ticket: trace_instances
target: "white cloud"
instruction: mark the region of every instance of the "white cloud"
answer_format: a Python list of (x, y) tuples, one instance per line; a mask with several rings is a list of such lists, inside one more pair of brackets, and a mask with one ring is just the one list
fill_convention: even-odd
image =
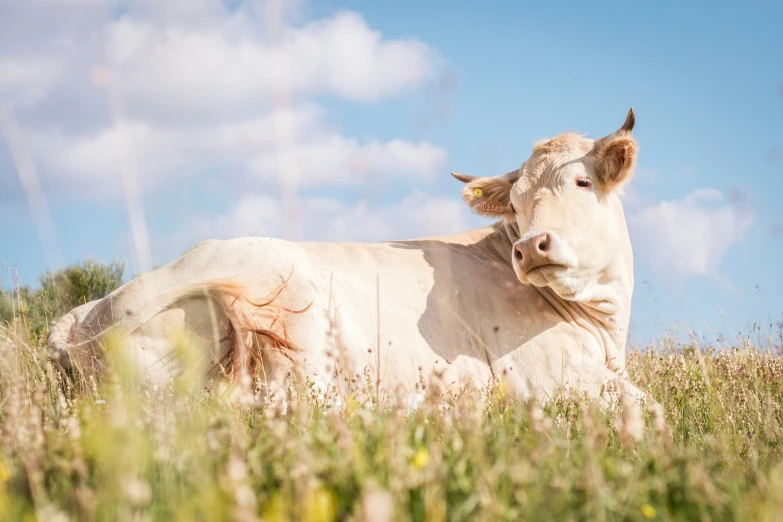
[[(397, 240), (451, 234), (470, 229), (472, 217), (467, 207), (460, 199), (433, 196), (419, 190), (415, 190), (398, 203), (375, 206), (364, 200), (353, 203), (346, 203), (333, 198), (319, 197), (308, 197), (301, 200), (302, 239), (309, 240), (349, 242), (353, 241), (366, 242)], [(177, 255), (196, 242), (210, 238), (228, 238), (254, 236), (284, 237), (283, 215), (280, 204), (275, 197), (256, 193), (246, 195), (232, 208), (223, 214), (194, 216), (176, 236), (165, 240), (166, 254), (172, 256)]]
[(214, 238), (226, 239), (236, 237), (272, 235), (268, 232), (281, 230), (278, 221), (281, 214), (280, 206), (276, 198), (270, 196), (258, 194), (250, 194), (245, 197), (227, 213), (220, 215), (198, 215), (193, 217), (188, 226), (180, 235), (185, 238), (184, 246), (199, 241)]
[(48, 88), (52, 85), (61, 72), (63, 65), (55, 56), (29, 54), (28, 55), (0, 56), (0, 103), (4, 102), (22, 106), (34, 103), (44, 97)]
[(352, 205), (347, 205), (331, 200), (322, 200), (318, 202), (312, 221), (305, 226), (304, 234), (310, 238), (321, 238), (326, 241), (360, 241), (365, 242), (398, 240), (429, 236), (445, 235), (464, 231), (470, 228), (471, 215), (466, 205), (460, 199), (432, 196), (420, 190), (415, 190), (399, 202), (391, 205), (374, 206), (364, 200)]
[[(158, 187), (162, 182), (186, 178), (211, 169), (224, 169), (244, 183), (267, 186), (277, 180), (278, 154), (273, 116), (211, 127), (196, 127), (185, 129), (167, 129), (137, 121), (105, 127), (93, 135), (66, 138), (60, 133), (30, 133), (29, 140), (44, 169), (61, 186), (89, 187), (82, 197), (108, 197), (122, 188), (118, 183), (118, 163), (123, 157), (123, 146), (131, 145), (142, 186), (148, 189)], [(444, 168), (447, 156), (445, 149), (423, 142), (415, 143), (397, 139), (386, 142), (348, 138), (322, 126), (320, 120), (322, 112), (317, 106), (305, 105), (288, 112), (284, 115), (300, 133), (301, 137), (288, 152), (295, 163), (300, 185), (309, 189), (331, 185), (343, 185), (363, 182), (369, 177), (399, 178), (419, 182), (430, 182)]]
[[(26, 0), (26, 4), (30, 5), (45, 6), (67, 7), (90, 6), (101, 4), (104, 0)], [(0, 0), (0, 6), (7, 4), (16, 4), (15, 0)]]
[(677, 201), (662, 201), (629, 215), (628, 219), (637, 259), (649, 263), (652, 268), (662, 273), (680, 278), (692, 275), (718, 276), (721, 261), (730, 246), (743, 241), (754, 220), (753, 216), (741, 202), (727, 200), (720, 191), (713, 189), (699, 189)]
[(291, 31), (283, 50), (290, 63), (307, 64), (292, 71), (294, 87), (332, 92), (344, 98), (359, 101), (373, 101), (381, 97), (389, 96), (418, 85), (425, 79), (431, 78), (439, 58), (427, 45), (415, 39), (383, 41), (379, 32), (371, 30), (358, 14), (345, 12), (327, 20), (314, 22), (302, 28)]
[[(413, 143), (402, 140), (394, 140), (387, 142), (371, 141), (366, 143), (334, 133), (325, 133), (314, 137), (295, 147), (291, 154), (297, 164), (300, 180), (304, 184), (310, 186), (314, 184), (345, 184), (362, 182), (370, 175), (407, 179), (421, 182), (432, 181), (445, 165), (447, 154), (445, 150), (425, 142)], [(278, 168), (276, 158), (268, 153), (255, 156), (251, 164), (252, 172), (266, 179), (274, 176)]]
[[(210, 170), (220, 172), (251, 186), (278, 181), (281, 154), (290, 159), (300, 183), (308, 188), (388, 177), (429, 182), (445, 165), (446, 151), (429, 143), (393, 139), (386, 141), (346, 136), (326, 124), (326, 113), (316, 102), (316, 96), (329, 95), (360, 102), (370, 102), (417, 88), (437, 74), (442, 60), (428, 45), (414, 39), (389, 40), (368, 26), (360, 14), (345, 12), (297, 26), (282, 26), (279, 39), (270, 42), (269, 12), (250, 1), (231, 11), (218, 0), (158, 2), (140, 1), (119, 3), (128, 10), (118, 20), (87, 9), (80, 25), (73, 9), (66, 10), (68, 23), (52, 32), (51, 38), (42, 37), (44, 23), (22, 8), (9, 12), (21, 21), (42, 25), (33, 31), (37, 38), (15, 38), (13, 53), (0, 51), (0, 103), (10, 104), (18, 116), (45, 183), (53, 194), (100, 198), (119, 195), (119, 165), (131, 154), (143, 189), (148, 190)], [(104, 88), (107, 84), (117, 95), (111, 112)], [(280, 138), (280, 121), (284, 121), (292, 139)], [(0, 181), (14, 172), (0, 172)], [(14, 29), (7, 19), (0, 26)]]
[(0, 89), (5, 89), (20, 86), (42, 86), (51, 83), (54, 79), (59, 74), (61, 65), (55, 57), (42, 55), (28, 55), (26, 56), (12, 56), (0, 57)]
[(123, 18), (106, 26), (106, 46), (108, 63), (115, 68), (132, 105), (145, 112), (151, 109), (209, 111), (271, 100), (278, 88), (290, 88), (294, 95), (331, 94), (348, 100), (366, 102), (396, 95), (433, 77), (440, 61), (438, 55), (425, 44), (414, 39), (385, 41), (357, 13), (343, 13), (296, 28), (285, 28), (280, 43), (269, 43), (267, 26), (242, 14), (225, 15), (208, 25), (159, 24), (154, 21)]

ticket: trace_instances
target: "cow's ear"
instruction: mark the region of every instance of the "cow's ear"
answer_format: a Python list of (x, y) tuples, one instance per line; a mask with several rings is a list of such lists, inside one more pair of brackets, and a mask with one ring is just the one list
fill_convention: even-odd
[(594, 152), (595, 160), (595, 173), (603, 188), (608, 192), (614, 190), (630, 180), (637, 157), (637, 143), (632, 136), (615, 138)]
[(501, 176), (483, 177), (474, 177), (456, 173), (451, 173), (455, 178), (466, 183), (462, 191), (463, 198), (474, 211), (479, 214), (492, 217), (511, 217), (515, 214), (511, 206), (510, 194), (513, 182), (518, 175), (518, 170)]
[(635, 114), (632, 107), (628, 113), (626, 120), (620, 129), (609, 135), (595, 141), (593, 149), (590, 153), (594, 160), (594, 166), (596, 177), (603, 188), (608, 192), (617, 189), (631, 178), (637, 157), (637, 142), (631, 135), (635, 122)]

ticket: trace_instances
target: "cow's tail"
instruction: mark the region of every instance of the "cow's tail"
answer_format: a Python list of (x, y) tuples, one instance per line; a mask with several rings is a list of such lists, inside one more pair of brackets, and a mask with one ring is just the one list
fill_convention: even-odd
[(94, 300), (78, 307), (65, 314), (52, 325), (48, 331), (46, 345), (53, 359), (66, 370), (70, 370), (84, 366), (85, 361), (78, 365), (77, 356), (80, 352), (84, 353), (89, 351), (90, 337), (83, 332), (81, 327), (89, 314), (101, 300)]
[(221, 365), (232, 373), (247, 372), (251, 373), (255, 365), (262, 364), (261, 355), (262, 346), (268, 346), (279, 351), (289, 359), (300, 349), (288, 336), (285, 320), (286, 314), (297, 314), (306, 312), (312, 303), (300, 309), (288, 308), (278, 303), (278, 299), (290, 280), (290, 275), (275, 291), (261, 298), (254, 298), (247, 287), (233, 279), (224, 279), (204, 281), (186, 284), (160, 295), (155, 301), (138, 312), (135, 316), (119, 325), (126, 332), (131, 332), (182, 299), (201, 297), (209, 298), (218, 304), (230, 327), (226, 333), (231, 337), (232, 347)]
[(79, 352), (90, 351), (88, 358), (94, 362), (98, 357), (94, 349), (96, 342), (113, 332), (128, 336), (157, 315), (167, 310), (181, 300), (192, 298), (206, 298), (217, 304), (229, 327), (225, 333), (232, 339), (232, 345), (225, 360), (221, 361), (221, 365), (235, 374), (241, 371), (250, 369), (257, 363), (261, 362), (260, 355), (261, 344), (270, 345), (291, 359), (291, 352), (298, 352), (299, 348), (288, 338), (283, 312), (302, 313), (309, 309), (310, 305), (298, 310), (285, 307), (276, 302), (288, 282), (287, 278), (272, 295), (258, 299), (251, 296), (247, 288), (233, 279), (219, 279), (184, 284), (158, 295), (154, 300), (108, 327), (97, 329), (91, 324), (96, 318), (87, 317), (100, 301), (94, 301), (78, 307), (58, 320), (50, 330), (47, 339), (47, 346), (60, 363), (67, 367), (74, 362), (74, 355)]

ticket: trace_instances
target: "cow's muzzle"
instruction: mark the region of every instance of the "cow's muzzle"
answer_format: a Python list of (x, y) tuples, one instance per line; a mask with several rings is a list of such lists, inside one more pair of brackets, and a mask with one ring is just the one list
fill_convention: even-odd
[(522, 275), (526, 276), (536, 269), (547, 267), (552, 268), (569, 268), (575, 265), (574, 255), (562, 239), (555, 232), (547, 232), (527, 233), (515, 243), (513, 249), (513, 256), (518, 272)]

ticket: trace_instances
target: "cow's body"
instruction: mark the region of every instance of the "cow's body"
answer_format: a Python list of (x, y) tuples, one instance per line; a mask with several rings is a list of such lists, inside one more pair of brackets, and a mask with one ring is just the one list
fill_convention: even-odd
[(84, 362), (98, 352), (95, 347), (108, 329), (124, 332), (130, 354), (154, 381), (166, 380), (178, 367), (171, 348), (171, 334), (184, 326), (194, 334), (211, 361), (211, 374), (241, 349), (261, 356), (260, 370), (266, 383), (279, 384), (293, 370), (310, 378), (321, 391), (337, 386), (343, 391), (368, 379), (388, 395), (410, 393), (434, 371), (446, 385), (458, 388), (470, 382), (481, 387), (500, 377), (517, 396), (550, 396), (563, 384), (597, 397), (611, 380), (636, 397), (643, 394), (622, 376), (633, 279), (630, 243), (619, 199), (613, 194), (607, 205), (622, 225), (612, 261), (591, 284), (611, 288), (611, 305), (603, 298), (564, 298), (546, 284), (522, 284), (509, 254), (519, 242), (503, 223), (451, 236), (374, 244), (296, 243), (266, 237), (203, 242), (173, 262), (128, 283), (104, 299), (76, 309), (53, 328), (49, 343), (54, 351), (67, 352), (71, 360)]

